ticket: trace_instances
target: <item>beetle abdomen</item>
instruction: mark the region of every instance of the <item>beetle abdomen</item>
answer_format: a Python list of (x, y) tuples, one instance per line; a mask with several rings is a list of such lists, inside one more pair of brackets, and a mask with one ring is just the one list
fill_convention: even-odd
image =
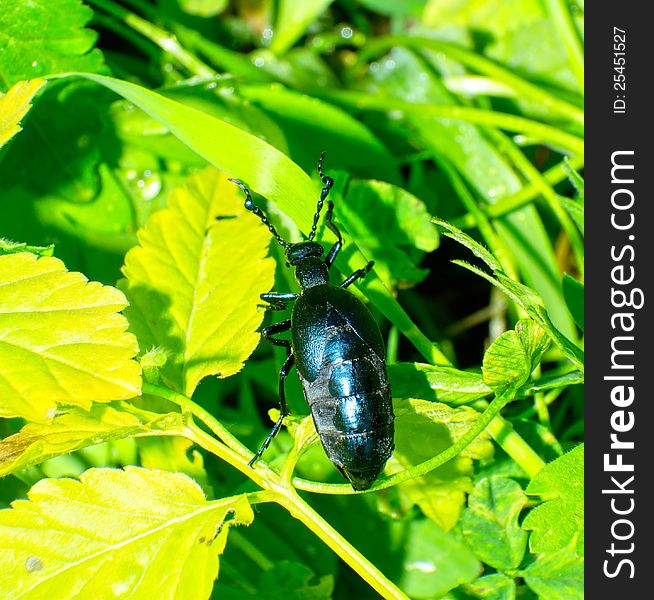
[(318, 434), (329, 458), (357, 490), (368, 489), (380, 473), (393, 450), (393, 413), (391, 395), (384, 360), (337, 314), (331, 313), (328, 320), (332, 324), (326, 327), (323, 360), (316, 378), (312, 381), (300, 377)]

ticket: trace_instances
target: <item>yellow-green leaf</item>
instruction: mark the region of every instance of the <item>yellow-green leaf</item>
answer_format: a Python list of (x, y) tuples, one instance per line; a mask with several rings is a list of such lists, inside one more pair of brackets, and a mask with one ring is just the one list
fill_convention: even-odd
[[(446, 449), (463, 436), (479, 417), (479, 412), (467, 407), (452, 408), (444, 404), (413, 399), (394, 403), (395, 416), (395, 451), (387, 466), (387, 472), (395, 473), (425, 461)], [(400, 484), (399, 488), (407, 505), (418, 505), (425, 515), (447, 532), (457, 523), (465, 502), (465, 494), (473, 488), (471, 476), (473, 472), (472, 461), (492, 456), (493, 448), (487, 434), (483, 433), (454, 459), (425, 475)]]
[(128, 252), (123, 270), (127, 280), (120, 283), (131, 303), (126, 312), (132, 329), (144, 350), (157, 346), (167, 351), (168, 359), (160, 371), (160, 376), (170, 387), (190, 396), (200, 380), (207, 375), (229, 376), (240, 370), (244, 361), (256, 347), (259, 337), (257, 330), (263, 318), (259, 295), (273, 287), (274, 261), (266, 255), (271, 237), (266, 227), (244, 208), (241, 191), (215, 168), (209, 167), (189, 179), (187, 186), (171, 193), (167, 208), (156, 213), (138, 234), (139, 244)]
[(486, 352), (484, 356), (482, 370), (484, 383), (499, 395), (508, 389), (516, 389), (527, 382), (534, 368), (538, 365), (550, 343), (550, 339), (543, 328), (532, 319), (522, 319), (516, 325), (515, 329), (505, 332), (496, 339)]
[(48, 422), (55, 416), (57, 404), (73, 405), (89, 409), (93, 402), (105, 402), (132, 397), (140, 393), (141, 376), (139, 364), (132, 359), (138, 350), (135, 337), (126, 332), (127, 320), (118, 312), (128, 304), (123, 294), (115, 288), (89, 281), (80, 273), (68, 272), (61, 261), (52, 257), (38, 257), (30, 253), (24, 252), (0, 256), (0, 417), (20, 416), (32, 421)]
[(118, 411), (110, 406), (98, 404), (93, 406), (89, 413), (77, 408), (55, 418), (50, 424), (31, 423), (24, 426), (19, 432), (0, 441), (0, 477), (35, 464), (39, 464), (53, 457), (68, 453), (90, 445), (121, 439), (161, 428), (164, 424), (167, 431), (176, 424), (181, 432), (183, 427), (182, 416), (176, 413), (161, 415), (152, 414), (153, 420), (142, 420), (132, 413)]
[(0, 93), (0, 148), (6, 144), (15, 134), (22, 130), (20, 122), (31, 107), (31, 101), (34, 96), (46, 82), (42, 79), (37, 78), (29, 81), (21, 81), (15, 84), (6, 94)]
[(0, 555), (0, 597), (37, 599), (70, 598), (95, 600), (104, 597), (204, 600), (209, 597), (218, 569), (218, 557), (224, 549), (229, 526), (252, 523), (253, 514), (245, 495), (207, 502), (201, 488), (186, 475), (126, 466), (125, 471), (113, 469), (90, 469), (79, 479), (42, 480), (33, 486), (28, 495), (29, 499), (12, 502), (12, 508), (0, 511), (0, 537), (2, 544)]

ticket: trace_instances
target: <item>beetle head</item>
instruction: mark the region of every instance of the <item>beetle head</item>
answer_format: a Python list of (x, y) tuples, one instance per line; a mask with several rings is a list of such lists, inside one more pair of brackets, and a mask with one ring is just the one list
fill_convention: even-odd
[(316, 242), (310, 241), (306, 241), (289, 245), (286, 251), (286, 257), (291, 266), (298, 266), (300, 262), (309, 257), (313, 257), (320, 258), (323, 253), (323, 249), (321, 245)]
[(328, 274), (327, 267), (322, 259), (323, 249), (317, 242), (309, 241), (289, 245), (286, 251), (286, 256), (290, 265), (296, 268), (295, 274), (296, 278), (303, 289), (313, 287), (317, 285), (328, 283)]

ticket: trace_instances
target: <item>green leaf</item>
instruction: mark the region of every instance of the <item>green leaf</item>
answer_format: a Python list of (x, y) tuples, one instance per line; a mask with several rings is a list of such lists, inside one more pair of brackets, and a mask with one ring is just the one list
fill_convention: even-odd
[(530, 511), (522, 525), (525, 530), (531, 530), (530, 548), (533, 553), (542, 553), (555, 552), (573, 542), (573, 546), (579, 554), (583, 555), (584, 527), (584, 469), (584, 448), (583, 443), (544, 467), (529, 484), (526, 491), (527, 495), (540, 497), (544, 502)]
[(173, 414), (165, 415), (153, 415), (151, 420), (139, 419), (136, 415), (121, 411), (106, 405), (94, 405), (88, 413), (79, 409), (72, 409), (68, 412), (55, 418), (50, 424), (27, 424), (17, 433), (0, 441), (0, 477), (31, 465), (41, 463), (55, 456), (62, 455), (87, 446), (130, 437), (137, 434), (155, 431), (165, 426), (167, 431), (175, 424), (180, 431), (183, 427), (180, 415)]
[[(419, 56), (403, 48), (396, 47), (370, 71), (374, 87), (358, 99), (364, 106), (366, 101), (387, 101), (389, 111), (397, 110), (400, 103), (411, 132), (415, 127), (416, 133), (412, 135), (438, 160), (444, 156), (471, 186), (482, 201), (492, 204), (519, 191), (522, 186), (513, 166), (483, 133), (481, 128), (454, 118), (437, 119), (428, 114), (429, 110), (451, 109), (461, 114), (467, 107), (457, 106), (458, 102), (446, 89), (441, 79), (434, 73), (443, 67), (438, 54), (430, 51)], [(572, 320), (563, 305), (557, 263), (548, 234), (534, 206), (523, 207), (495, 220), (494, 224), (511, 249), (522, 277), (543, 297), (554, 322), (568, 336), (575, 332)], [(574, 143), (576, 153), (580, 153), (583, 146), (577, 137)], [(550, 131), (548, 135), (558, 137), (559, 132)], [(491, 112), (494, 117), (503, 113)]]
[(473, 254), (479, 258), (493, 271), (501, 270), (501, 264), (489, 250), (470, 236), (447, 222), (435, 217), (431, 220), (437, 225), (446, 230), (445, 235), (456, 241), (470, 250)]
[(584, 329), (584, 285), (580, 282), (567, 274), (564, 274), (562, 282), (563, 294), (569, 309), (576, 323), (583, 332)]
[(0, 93), (0, 148), (6, 144), (13, 136), (22, 130), (20, 123), (21, 120), (32, 106), (31, 101), (38, 92), (45, 84), (45, 80), (37, 78), (29, 81), (21, 81), (13, 85), (6, 94)]
[(388, 373), (394, 398), (413, 398), (441, 402), (453, 405), (465, 404), (489, 395), (493, 392), (483, 381), (481, 374), (456, 369), (449, 367), (441, 367), (425, 364), (400, 362), (388, 366)]
[[(283, 154), (262, 140), (211, 116), (173, 101), (139, 86), (123, 81), (97, 75), (78, 73), (69, 76), (82, 77), (94, 81), (114, 91), (132, 102), (170, 130), (179, 139), (199, 154), (228, 174), (244, 181), (254, 190), (274, 203), (307, 233), (310, 229), (315, 209), (315, 201), (319, 196), (318, 189), (305, 172)], [(448, 360), (436, 345), (421, 332), (379, 279), (370, 276), (360, 286), (372, 303), (396, 325), (428, 360), (440, 364), (447, 364)], [(354, 270), (365, 266), (365, 260), (353, 243), (339, 255), (336, 261), (337, 268), (348, 275)]]
[(527, 536), (518, 523), (519, 514), (528, 501), (520, 485), (513, 480), (497, 476), (479, 480), (468, 499), (468, 506), (463, 514), (460, 525), (464, 540), (480, 560), (498, 570), (504, 571), (516, 568), (520, 565), (526, 548)]
[(458, 585), (472, 581), (481, 573), (481, 566), (472, 553), (463, 543), (455, 539), (453, 535), (446, 533), (431, 521), (420, 519), (411, 522), (405, 535), (403, 562), (403, 572), (399, 582), (401, 589), (409, 596), (415, 598), (439, 598)]
[(257, 598), (268, 600), (329, 600), (332, 596), (334, 585), (333, 577), (329, 575), (318, 578), (309, 568), (302, 564), (285, 561), (277, 562), (271, 569), (264, 572), (261, 577)]
[(52, 257), (38, 257), (33, 254), (23, 253), (0, 256), (0, 416), (21, 416), (28, 420), (46, 423), (54, 417), (57, 404), (67, 404), (89, 409), (92, 403), (131, 398), (140, 393), (141, 373), (138, 363), (132, 360), (138, 349), (134, 336), (125, 332), (127, 321), (119, 312), (128, 304), (123, 294), (115, 288), (88, 281), (82, 274), (66, 271), (62, 262)]
[(91, 80), (112, 90), (143, 110), (151, 117), (168, 128), (170, 132), (201, 156), (231, 177), (239, 178), (248, 184), (250, 188), (273, 202), (297, 223), (304, 223), (304, 231), (309, 232), (319, 192), (317, 185), (311, 181), (310, 177), (284, 154), (262, 140), (226, 122), (140, 86), (113, 78), (85, 73), (71, 75)]
[(490, 575), (486, 575), (469, 584), (462, 586), (464, 591), (468, 594), (472, 594), (475, 598), (479, 598), (485, 600), (516, 600), (516, 585), (514, 580), (501, 573), (495, 573)]
[(22, 252), (26, 252), (34, 254), (38, 256), (52, 256), (54, 249), (54, 245), (46, 246), (31, 246), (24, 243), (14, 242), (0, 237), (0, 255), (9, 254), (13, 254)]
[(427, 269), (421, 269), (417, 266), (426, 252), (430, 252), (438, 248), (439, 238), (437, 232), (430, 222), (430, 217), (423, 202), (403, 189), (385, 182), (370, 180), (363, 181), (355, 180), (348, 184), (343, 203), (339, 205), (339, 218), (346, 226), (367, 258), (374, 260), (376, 272), (388, 287), (409, 287), (423, 280), (428, 274)]
[[(395, 450), (387, 465), (387, 473), (392, 474), (425, 461), (448, 448), (467, 432), (479, 417), (479, 412), (467, 407), (452, 408), (444, 404), (417, 400), (394, 402), (395, 416)], [(408, 507), (418, 505), (425, 515), (446, 531), (452, 529), (458, 520), (465, 501), (465, 494), (472, 489), (473, 460), (492, 457), (493, 447), (487, 434), (483, 433), (453, 460), (423, 476), (412, 479), (398, 486)]]
[(583, 178), (575, 169), (566, 157), (563, 164), (565, 172), (576, 191), (579, 202), (583, 207), (584, 202), (585, 190), (585, 183)]
[(0, 597), (28, 596), (34, 599), (61, 598), (98, 599), (98, 590), (105, 590), (116, 596), (192, 599), (203, 600), (208, 598), (218, 571), (218, 556), (224, 551), (230, 526), (250, 524), (253, 514), (245, 495), (207, 502), (199, 486), (186, 475), (126, 466), (125, 471), (110, 469), (89, 469), (79, 479), (42, 480), (32, 487), (26, 500), (15, 501), (10, 509), (0, 511), (0, 531), (3, 541), (3, 551), (0, 557)]
[(190, 396), (200, 380), (209, 375), (228, 376), (238, 372), (259, 341), (257, 330), (263, 318), (263, 311), (258, 309), (259, 295), (272, 288), (275, 264), (272, 258), (266, 256), (271, 237), (266, 227), (244, 208), (240, 190), (215, 168), (209, 167), (188, 180), (187, 186), (171, 193), (168, 207), (154, 214), (139, 235), (139, 244), (127, 253), (123, 271), (127, 279), (120, 283), (131, 303), (126, 314), (142, 348), (161, 347), (168, 353), (168, 361), (160, 368), (160, 376), (167, 384), (185, 395)]
[(272, 51), (278, 54), (283, 54), (303, 35), (309, 25), (315, 21), (326, 9), (333, 0), (315, 0), (311, 2), (300, 0), (279, 0), (273, 40), (271, 46)]
[[(158, 469), (185, 474), (194, 479), (202, 488), (207, 497), (213, 498), (214, 494), (205, 469), (203, 455), (194, 447), (194, 443), (189, 439), (179, 436), (170, 436), (170, 428), (166, 437), (160, 436), (154, 437), (143, 437), (138, 439), (138, 449), (141, 466), (148, 469)], [(178, 415), (172, 414), (164, 416), (171, 418)], [(183, 426), (179, 426), (179, 430), (183, 431)], [(180, 415), (178, 421), (182, 420)]]
[(339, 168), (357, 172), (374, 166), (390, 180), (396, 168), (394, 159), (381, 141), (361, 122), (339, 107), (308, 95), (303, 94), (278, 84), (268, 85), (240, 85), (237, 90), (240, 95), (256, 104), (261, 110), (265, 111), (284, 132), (289, 148), (289, 155), (306, 170), (314, 170), (317, 158), (324, 150), (327, 154), (325, 168), (330, 169)]
[(93, 48), (98, 34), (84, 27), (92, 17), (92, 11), (79, 0), (32, 0), (28, 3), (21, 0), (4, 0), (0, 12), (0, 46), (4, 50), (0, 55), (0, 91), (9, 89), (17, 81), (33, 79), (47, 74), (69, 71), (78, 71), (99, 72), (105, 69), (101, 52)]
[(574, 543), (555, 552), (542, 555), (521, 574), (528, 585), (538, 596), (542, 600), (584, 600), (584, 559), (574, 551)]
[(537, 323), (529, 319), (522, 319), (516, 325), (515, 329), (504, 333), (497, 338), (488, 349), (484, 355), (482, 370), (484, 382), (499, 395), (510, 389), (515, 390), (527, 382), (533, 370), (539, 363), (550, 342), (544, 331)]

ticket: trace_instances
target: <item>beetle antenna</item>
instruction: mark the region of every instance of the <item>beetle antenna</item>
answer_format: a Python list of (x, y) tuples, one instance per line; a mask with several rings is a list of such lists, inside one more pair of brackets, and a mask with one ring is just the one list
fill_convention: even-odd
[(261, 220), (267, 227), (276, 240), (282, 247), (287, 248), (290, 246), (286, 241), (282, 239), (261, 209), (254, 204), (250, 191), (244, 183), (237, 179), (228, 178), (228, 180), (234, 183), (242, 189), (246, 196), (244, 205), (246, 209), (252, 212), (261, 219)]
[(326, 176), (323, 171), (323, 163), (326, 153), (327, 152), (322, 152), (318, 161), (318, 173), (322, 182), (324, 187), (322, 189), (320, 198), (317, 204), (316, 211), (314, 215), (311, 231), (308, 237), (309, 241), (313, 240), (316, 234), (318, 220), (325, 200), (334, 184), (333, 178)]

